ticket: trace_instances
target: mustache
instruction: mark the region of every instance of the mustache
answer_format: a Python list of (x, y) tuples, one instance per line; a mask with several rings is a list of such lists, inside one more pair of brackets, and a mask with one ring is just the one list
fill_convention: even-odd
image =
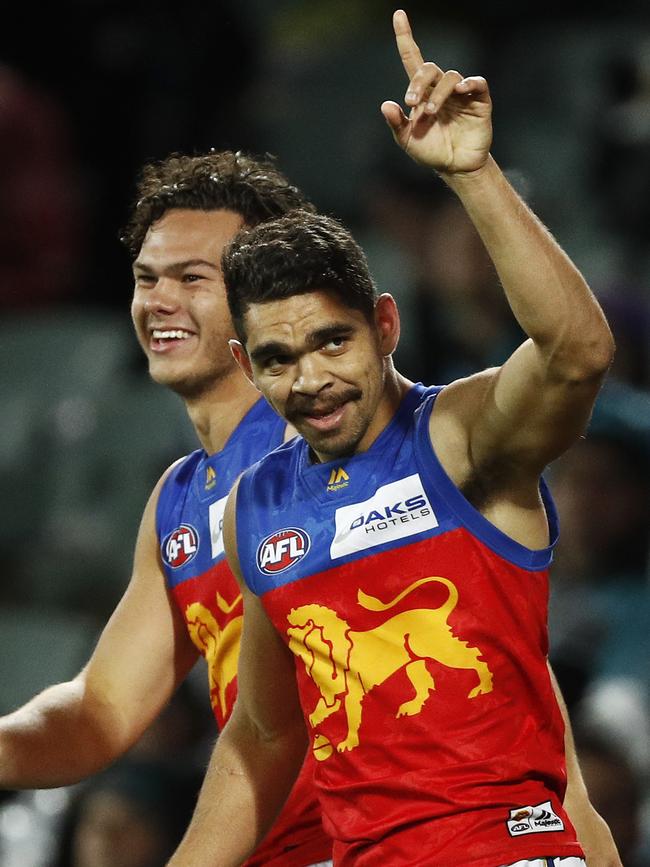
[(285, 407), (284, 416), (291, 422), (300, 416), (310, 415), (323, 416), (333, 412), (347, 402), (361, 399), (362, 391), (356, 387), (350, 387), (338, 393), (311, 397), (299, 394), (294, 394), (290, 396)]

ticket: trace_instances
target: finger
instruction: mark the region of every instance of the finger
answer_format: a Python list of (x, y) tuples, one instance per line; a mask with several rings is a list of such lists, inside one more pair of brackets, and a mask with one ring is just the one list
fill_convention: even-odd
[(395, 34), (398, 51), (407, 75), (410, 81), (423, 62), (423, 58), (419, 48), (413, 37), (409, 21), (405, 11), (400, 9), (395, 11), (393, 18), (393, 26)]
[(409, 121), (399, 105), (392, 101), (387, 101), (381, 104), (381, 111), (386, 121), (390, 127), (397, 141), (401, 142), (404, 137), (408, 135)]
[(425, 108), (426, 113), (433, 114), (439, 110), (456, 90), (457, 86), (463, 81), (463, 77), (456, 70), (449, 70), (441, 76), (428, 98)]
[(487, 94), (489, 89), (486, 79), (480, 76), (469, 76), (456, 84), (455, 88), (456, 92), (468, 95), (470, 94), (479, 96), (483, 94)]
[(437, 84), (443, 76), (442, 70), (433, 62), (426, 62), (421, 64), (411, 80), (405, 96), (405, 101), (408, 106), (416, 106), (427, 97), (429, 89)]

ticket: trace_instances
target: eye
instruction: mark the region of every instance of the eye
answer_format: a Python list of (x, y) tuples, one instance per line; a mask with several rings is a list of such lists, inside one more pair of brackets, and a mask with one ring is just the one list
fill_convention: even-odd
[(326, 343), (324, 343), (322, 348), (327, 352), (336, 353), (344, 349), (348, 341), (347, 337), (343, 335), (331, 337)]
[(193, 283), (205, 279), (204, 275), (194, 273), (184, 274), (182, 279), (184, 283)]
[(269, 372), (278, 372), (291, 363), (291, 356), (284, 354), (277, 354), (265, 360), (263, 364), (264, 368)]
[(135, 274), (135, 279), (136, 285), (146, 287), (151, 287), (155, 285), (158, 279), (152, 274), (141, 273), (139, 274)]

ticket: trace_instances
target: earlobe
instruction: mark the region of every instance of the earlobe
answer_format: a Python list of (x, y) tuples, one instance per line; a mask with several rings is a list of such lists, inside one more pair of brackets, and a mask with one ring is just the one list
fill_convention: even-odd
[(395, 300), (389, 293), (383, 293), (377, 300), (375, 307), (375, 322), (379, 338), (380, 348), (382, 355), (386, 357), (392, 355), (398, 344), (400, 333), (400, 321), (399, 314)]
[(254, 384), (254, 382), (250, 360), (241, 342), (235, 339), (230, 339), (228, 342), (232, 355), (245, 376)]

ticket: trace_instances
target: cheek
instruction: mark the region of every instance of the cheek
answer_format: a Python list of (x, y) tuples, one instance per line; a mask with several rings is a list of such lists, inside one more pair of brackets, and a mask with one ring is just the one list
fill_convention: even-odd
[(143, 305), (137, 297), (134, 297), (131, 304), (130, 314), (132, 323), (137, 337), (141, 343), (144, 343), (146, 339), (146, 331), (144, 321), (144, 310)]
[(130, 309), (131, 318), (134, 324), (137, 325), (142, 313), (142, 304), (137, 294), (134, 294), (132, 298)]
[(255, 380), (255, 386), (262, 392), (269, 404), (279, 412), (283, 409), (287, 402), (290, 389), (288, 383), (277, 378), (270, 379), (263, 377)]

